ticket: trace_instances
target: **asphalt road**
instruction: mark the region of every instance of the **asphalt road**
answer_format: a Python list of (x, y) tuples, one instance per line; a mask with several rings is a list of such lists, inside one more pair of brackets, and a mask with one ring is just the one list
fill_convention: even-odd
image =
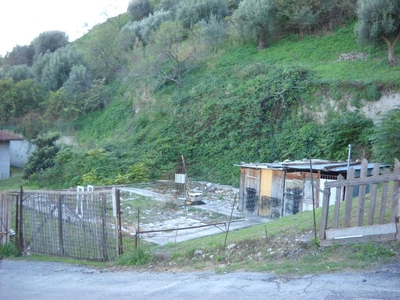
[(49, 262), (43, 262), (0, 260), (0, 300), (28, 299), (32, 300), (63, 299), (73, 300), (86, 299), (143, 299), (166, 300), (171, 299), (200, 300), (287, 299), (355, 299), (400, 299), (400, 263), (382, 267), (372, 272), (356, 273), (339, 273), (316, 275), (298, 276), (276, 276), (272, 273), (257, 273), (237, 272), (218, 275), (212, 272), (176, 273), (134, 272), (130, 271), (118, 272), (103, 271), (81, 266)]

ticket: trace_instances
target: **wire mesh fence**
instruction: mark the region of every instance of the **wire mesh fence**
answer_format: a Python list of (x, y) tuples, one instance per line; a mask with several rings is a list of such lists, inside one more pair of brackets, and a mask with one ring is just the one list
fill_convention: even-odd
[(117, 257), (116, 222), (113, 213), (112, 191), (107, 189), (102, 191), (80, 192), (56, 191), (23, 191), (22, 201), (23, 217), (20, 221), (23, 234), (23, 248), (29, 252), (65, 257), (98, 261), (107, 261)]

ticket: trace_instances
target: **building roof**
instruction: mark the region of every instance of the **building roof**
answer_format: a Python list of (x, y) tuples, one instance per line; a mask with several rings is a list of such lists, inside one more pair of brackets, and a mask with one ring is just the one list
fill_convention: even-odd
[[(302, 161), (289, 161), (269, 163), (243, 163), (237, 166), (241, 167), (259, 169), (270, 169), (292, 171), (310, 171), (310, 160), (304, 160)], [(311, 159), (312, 167), (313, 171), (320, 171), (324, 173), (342, 173), (346, 172), (348, 167), (346, 162), (334, 162), (325, 160), (317, 159)], [(351, 162), (350, 167), (356, 170), (361, 170), (361, 161), (356, 162)], [(372, 169), (376, 163), (368, 163), (368, 169)], [(381, 164), (379, 168), (386, 168), (390, 166)]]
[(3, 131), (0, 131), (0, 141), (8, 141), (19, 140), (23, 140), (23, 138), (17, 135)]

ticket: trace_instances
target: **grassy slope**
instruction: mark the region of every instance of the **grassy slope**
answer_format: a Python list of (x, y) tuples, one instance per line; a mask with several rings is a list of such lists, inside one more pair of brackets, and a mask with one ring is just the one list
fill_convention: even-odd
[[(170, 177), (182, 153), (187, 159), (191, 176), (221, 182), (238, 184), (238, 169), (232, 165), (243, 161), (270, 161), (288, 158), (297, 159), (304, 158), (305, 152), (287, 152), (292, 142), (285, 139), (285, 133), (282, 128), (284, 121), (293, 127), (293, 136), (299, 135), (296, 131), (308, 122), (313, 122), (312, 114), (296, 120), (296, 114), (302, 111), (304, 106), (312, 106), (317, 110), (322, 110), (321, 97), (314, 96), (321, 92), (335, 93), (336, 101), (341, 101), (341, 92), (358, 92), (357, 97), (368, 98), (368, 87), (373, 86), (389, 86), (397, 88), (400, 66), (390, 67), (386, 62), (386, 50), (384, 46), (376, 48), (358, 45), (353, 34), (353, 24), (321, 37), (307, 37), (301, 40), (291, 36), (258, 53), (254, 44), (237, 44), (233, 41), (227, 42), (216, 55), (207, 54), (196, 67), (184, 77), (184, 88), (180, 89), (172, 84), (163, 85), (152, 93), (143, 89), (140, 81), (126, 77), (113, 82), (114, 102), (106, 109), (82, 120), (85, 126), (79, 134), (81, 144), (112, 148), (121, 153), (126, 164), (143, 163), (154, 172), (155, 177)], [(310, 83), (308, 91), (298, 96), (297, 102), (288, 109), (283, 109), (284, 117), (275, 119), (271, 113), (264, 120), (259, 108), (264, 96), (268, 91), (265, 86), (275, 70), (290, 70), (301, 67), (310, 73)], [(336, 61), (341, 53), (362, 52), (368, 55), (368, 60)], [(284, 134), (282, 139), (277, 134)]]

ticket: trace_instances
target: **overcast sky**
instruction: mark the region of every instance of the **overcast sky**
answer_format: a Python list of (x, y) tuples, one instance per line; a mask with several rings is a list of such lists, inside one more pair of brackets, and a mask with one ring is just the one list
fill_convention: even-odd
[(106, 18), (118, 15), (126, 12), (129, 4), (129, 0), (70, 0), (66, 1), (58, 0), (0, 0), (0, 55), (4, 57), (7, 52), (11, 52), (15, 45), (29, 45), (31, 41), (41, 33), (45, 31), (57, 30), (65, 32), (69, 37), (70, 42), (80, 37), (96, 24), (104, 22)]

